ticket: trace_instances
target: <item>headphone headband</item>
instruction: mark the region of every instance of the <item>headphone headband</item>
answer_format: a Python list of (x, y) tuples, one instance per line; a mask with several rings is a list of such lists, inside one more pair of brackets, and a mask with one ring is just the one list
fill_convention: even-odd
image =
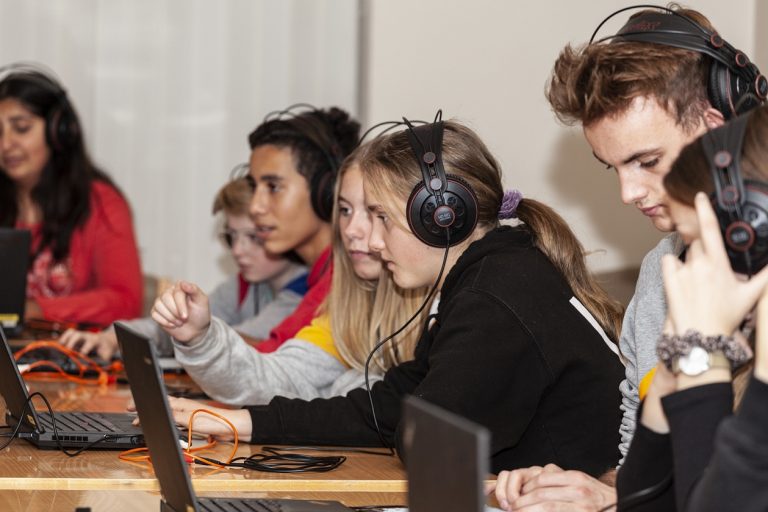
[[(716, 32), (709, 30), (692, 19), (666, 7), (647, 4), (641, 4), (627, 7), (614, 12), (605, 18), (594, 31), (589, 44), (595, 44), (609, 40), (659, 44), (696, 52), (713, 59), (710, 69), (708, 88), (708, 94), (711, 104), (720, 111), (727, 119), (747, 111), (765, 101), (768, 96), (768, 80), (750, 60), (745, 53), (737, 49), (726, 41)], [(658, 9), (655, 11), (643, 12), (630, 18), (616, 34), (595, 40), (597, 33), (607, 21), (622, 12), (638, 8)]]
[(715, 189), (712, 200), (731, 265), (734, 271), (749, 275), (756, 273), (768, 263), (768, 184), (761, 181), (743, 179), (740, 165), (746, 131), (751, 112), (734, 119), (725, 125), (708, 132), (701, 137), (700, 143), (709, 166)]

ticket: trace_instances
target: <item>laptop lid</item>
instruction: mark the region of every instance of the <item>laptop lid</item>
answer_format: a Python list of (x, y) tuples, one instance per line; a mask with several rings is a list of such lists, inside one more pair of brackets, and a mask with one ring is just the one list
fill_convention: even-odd
[(429, 512), (438, 510), (442, 512), (481, 512), (485, 510), (485, 499), (483, 481), (489, 473), (490, 447), (490, 432), (485, 428), (457, 415), (416, 397), (410, 396), (404, 400), (404, 438), (405, 460), (409, 484), (408, 489), (409, 512)]
[(154, 470), (160, 485), (162, 497), (173, 510), (179, 511), (198, 510), (190, 478), (179, 443), (179, 433), (173, 420), (162, 375), (149, 339), (117, 321), (114, 326), (135, 405), (139, 416), (146, 443), (154, 463)]
[(2, 285), (0, 289), (0, 324), (11, 335), (17, 334), (21, 331), (23, 324), (26, 300), (27, 275), (30, 257), (31, 235), (30, 231), (7, 228), (0, 228), (0, 268), (3, 272)]
[(29, 397), (26, 386), (21, 376), (4, 331), (4, 328), (0, 328), (0, 337), (2, 337), (2, 348), (0, 348), (0, 391), (6, 403), (6, 416), (10, 416), (13, 420), (18, 421), (22, 418), (22, 411), (26, 414), (20, 432), (25, 433), (33, 432), (39, 423), (37, 414), (31, 403), (24, 412), (25, 405), (28, 401)]

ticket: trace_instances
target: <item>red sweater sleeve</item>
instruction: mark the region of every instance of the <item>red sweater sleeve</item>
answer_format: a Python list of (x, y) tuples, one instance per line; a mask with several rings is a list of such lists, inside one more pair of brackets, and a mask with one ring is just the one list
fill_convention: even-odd
[(130, 319), (140, 315), (143, 292), (142, 276), (130, 209), (126, 200), (115, 188), (105, 182), (97, 181), (92, 185), (91, 211), (88, 219), (84, 225), (73, 233), (70, 249), (70, 262), (76, 285), (70, 294), (56, 297), (36, 297), (37, 301), (46, 319), (64, 321), (84, 322), (107, 325), (118, 319)]
[(273, 352), (283, 343), (294, 336), (302, 328), (309, 325), (317, 315), (317, 311), (329, 292), (331, 287), (332, 263), (330, 256), (330, 248), (327, 248), (321, 255), (311, 268), (308, 278), (309, 289), (293, 313), (287, 317), (278, 325), (271, 330), (269, 338), (255, 345), (256, 349), (261, 352)]

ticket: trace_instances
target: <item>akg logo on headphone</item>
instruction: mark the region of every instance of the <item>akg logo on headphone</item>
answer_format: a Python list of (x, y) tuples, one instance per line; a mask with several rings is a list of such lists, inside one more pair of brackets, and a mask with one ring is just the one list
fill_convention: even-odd
[(656, 30), (661, 24), (661, 22), (655, 22), (644, 21), (626, 27), (631, 31), (639, 31), (643, 32)]

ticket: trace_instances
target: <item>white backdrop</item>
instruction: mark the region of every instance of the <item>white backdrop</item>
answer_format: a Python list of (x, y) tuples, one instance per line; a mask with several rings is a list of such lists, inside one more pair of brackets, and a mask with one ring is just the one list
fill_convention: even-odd
[(144, 271), (171, 277), (187, 277), (210, 289), (222, 276), (226, 259), (215, 237), (216, 229), (210, 212), (214, 194), (226, 179), (232, 166), (248, 159), (247, 135), (268, 112), (300, 101), (323, 105), (337, 104), (353, 112), (357, 111), (357, 2), (345, 0), (230, 0), (224, 1), (203, 0), (0, 0), (0, 64), (20, 60), (42, 61), (57, 72), (79, 112), (92, 156), (115, 180), (131, 200)]

